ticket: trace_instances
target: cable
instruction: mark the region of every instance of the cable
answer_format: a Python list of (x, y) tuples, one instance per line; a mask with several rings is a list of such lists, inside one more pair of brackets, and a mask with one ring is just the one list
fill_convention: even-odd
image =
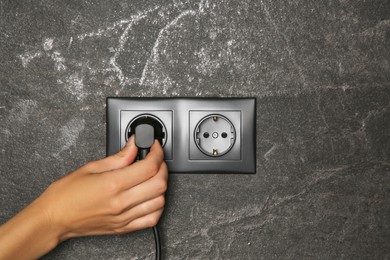
[[(154, 119), (150, 117), (144, 117), (137, 119), (133, 124), (131, 131), (135, 136), (135, 143), (138, 148), (138, 160), (142, 160), (146, 157), (150, 150), (150, 148), (153, 144), (154, 140), (157, 139), (161, 144), (162, 140), (162, 128), (161, 124)], [(156, 226), (152, 227), (155, 243), (155, 260), (161, 260), (161, 246), (159, 232), (157, 224)]]
[[(155, 259), (157, 260), (161, 260), (161, 245), (160, 241), (159, 230), (157, 225), (156, 225), (152, 227), (155, 243)], [(146, 158), (147, 152), (141, 150), (140, 154), (139, 155), (143, 154)], [(144, 159), (143, 157), (142, 159)]]
[(152, 226), (155, 242), (155, 251), (156, 249), (155, 255), (155, 259), (157, 260), (161, 260), (161, 246), (159, 232), (158, 226), (157, 225), (153, 227)]

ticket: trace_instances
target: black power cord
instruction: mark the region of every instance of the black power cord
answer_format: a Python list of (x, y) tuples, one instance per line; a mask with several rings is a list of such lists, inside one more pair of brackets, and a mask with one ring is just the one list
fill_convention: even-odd
[(161, 246), (159, 232), (158, 226), (157, 225), (152, 228), (153, 230), (154, 237), (155, 241), (155, 248), (156, 250), (155, 255), (155, 259), (157, 260), (161, 260)]
[[(130, 135), (135, 134), (135, 143), (138, 148), (138, 160), (143, 160), (149, 152), (151, 147), (156, 139), (161, 143), (164, 136), (161, 123), (160, 123), (155, 119), (151, 117), (145, 116), (139, 118), (131, 124), (129, 134)], [(155, 257), (156, 260), (161, 260), (161, 246), (159, 232), (157, 225), (152, 228), (154, 236), (156, 252)]]

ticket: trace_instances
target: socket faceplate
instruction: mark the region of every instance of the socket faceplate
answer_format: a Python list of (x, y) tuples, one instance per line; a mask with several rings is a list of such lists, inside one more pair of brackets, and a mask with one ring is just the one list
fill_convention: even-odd
[[(107, 156), (116, 153), (125, 145), (127, 138), (127, 128), (130, 122), (141, 115), (148, 114), (158, 118), (164, 125), (166, 129), (166, 142), (164, 148), (165, 157), (170, 173), (256, 173), (256, 142), (255, 133), (256, 111), (256, 98), (107, 98)], [(197, 131), (206, 130), (210, 131), (209, 137), (201, 136), (198, 140), (206, 143), (197, 144)], [(212, 124), (213, 115), (220, 116), (218, 124)], [(229, 130), (227, 122), (231, 123), (234, 127)], [(230, 140), (230, 146), (226, 142)]]

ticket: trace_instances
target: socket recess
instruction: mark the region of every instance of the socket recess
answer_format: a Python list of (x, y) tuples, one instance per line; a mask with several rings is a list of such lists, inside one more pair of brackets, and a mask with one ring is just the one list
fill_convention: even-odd
[[(195, 131), (194, 137), (196, 145), (205, 155), (213, 157), (218, 157), (223, 155), (229, 152), (233, 146), (235, 142), (236, 138), (235, 128), (233, 123), (227, 118), (219, 114), (211, 114), (202, 119), (196, 126)], [(191, 159), (191, 153), (190, 156)]]
[[(202, 111), (196, 110), (198, 111), (190, 111), (189, 117), (190, 123), (190, 132), (192, 131), (194, 136), (193, 140), (190, 140), (189, 158), (193, 160), (241, 160), (241, 111), (220, 110)], [(223, 137), (225, 133), (227, 137)], [(208, 132), (209, 137), (206, 136)]]
[(170, 173), (256, 173), (256, 140), (255, 136), (256, 110), (256, 98), (114, 98), (108, 97), (107, 102), (107, 155), (114, 154), (124, 147), (128, 139), (132, 122), (141, 117), (152, 117), (163, 125), (163, 147), (166, 161)]

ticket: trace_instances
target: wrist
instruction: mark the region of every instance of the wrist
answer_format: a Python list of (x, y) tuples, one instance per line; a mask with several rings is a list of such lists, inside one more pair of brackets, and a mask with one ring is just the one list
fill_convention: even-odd
[(51, 244), (53, 248), (61, 242), (65, 240), (66, 229), (57, 218), (52, 206), (50, 205), (55, 205), (55, 202), (48, 200), (44, 193), (29, 205), (31, 214), (36, 216), (37, 220), (35, 225), (42, 228), (46, 237), (50, 240), (48, 244)]
[(20, 214), (25, 218), (31, 219), (29, 222), (30, 227), (26, 228), (34, 234), (32, 236), (36, 242), (36, 244), (40, 245), (40, 250), (42, 251), (42, 255), (45, 254), (53, 249), (61, 242), (61, 238), (62, 230), (51, 220), (50, 216), (47, 211), (40, 203), (39, 198), (36, 200), (24, 210)]

